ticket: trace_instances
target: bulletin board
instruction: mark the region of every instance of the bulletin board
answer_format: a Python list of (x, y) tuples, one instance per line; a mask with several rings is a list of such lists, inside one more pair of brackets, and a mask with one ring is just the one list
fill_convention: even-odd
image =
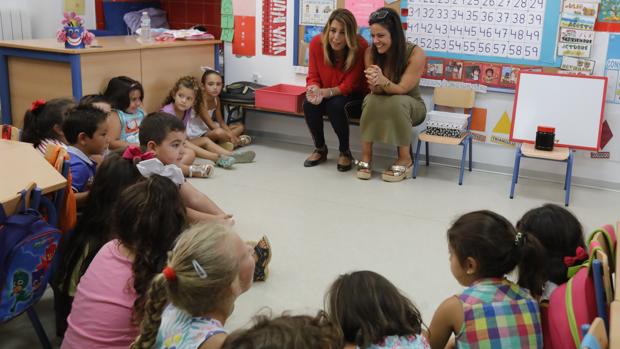
[[(407, 40), (422, 47), (427, 55), (431, 56), (471, 61), (522, 65), (558, 67), (562, 58), (556, 55), (557, 38), (562, 0), (397, 0), (384, 2), (385, 6), (391, 7), (401, 14), (401, 19), (406, 26), (405, 33)], [(300, 15), (303, 9), (300, 4), (303, 0), (295, 0), (295, 45), (294, 66), (307, 66), (307, 47), (311, 37), (321, 32), (324, 24), (313, 26), (304, 25)], [(358, 21), (361, 35), (370, 40), (369, 33), (364, 28), (368, 23)], [(345, 0), (336, 0), (337, 8), (345, 8)]]
[[(323, 28), (328, 17), (328, 15), (321, 17), (326, 21), (310, 25), (304, 24), (304, 19), (302, 14), (305, 10), (303, 0), (295, 0), (294, 35), (295, 44), (294, 47), (294, 66), (308, 66), (308, 46), (311, 39), (316, 35), (322, 33)], [(358, 25), (361, 29), (360, 34), (370, 41), (370, 36), (368, 28), (368, 17), (363, 20), (357, 19)], [(401, 0), (395, 1), (380, 1), (381, 5), (376, 8), (383, 6), (390, 7), (401, 14)], [(336, 8), (345, 8), (346, 0), (325, 0), (324, 4), (336, 3)], [(369, 4), (374, 1), (369, 0), (358, 0), (360, 3)], [(319, 7), (318, 12), (322, 12), (327, 5), (322, 6), (324, 7)], [(321, 4), (322, 0), (314, 0), (313, 3)], [(310, 12), (317, 10), (311, 8)], [(321, 16), (317, 16), (317, 19), (320, 20)]]
[(534, 143), (538, 126), (547, 126), (555, 128), (555, 135), (556, 145), (587, 150), (596, 151), (600, 149), (607, 79), (603, 77), (566, 75), (544, 73), (522, 72), (519, 76), (515, 98), (510, 136), (510, 141)]

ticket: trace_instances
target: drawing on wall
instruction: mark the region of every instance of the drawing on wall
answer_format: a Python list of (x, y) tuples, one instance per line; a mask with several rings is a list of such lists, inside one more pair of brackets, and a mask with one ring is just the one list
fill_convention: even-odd
[(299, 25), (325, 25), (331, 13), (336, 7), (336, 0), (300, 0), (299, 8), (300, 14), (300, 20)]
[(504, 111), (500, 119), (493, 129), (493, 132), (496, 133), (506, 134), (510, 134), (511, 122), (511, 121), (506, 111)]

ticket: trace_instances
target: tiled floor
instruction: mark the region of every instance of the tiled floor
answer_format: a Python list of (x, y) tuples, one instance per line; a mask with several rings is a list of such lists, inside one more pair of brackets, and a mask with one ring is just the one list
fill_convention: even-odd
[[(303, 168), (302, 162), (310, 151), (309, 147), (263, 141), (251, 147), (258, 153), (255, 164), (238, 165), (232, 170), (217, 169), (213, 179), (193, 180), (194, 185), (214, 199), (224, 209), (235, 215), (237, 230), (243, 238), (255, 240), (265, 233), (270, 237), (274, 252), (269, 281), (255, 285), (237, 301), (236, 308), (226, 327), (232, 329), (246, 324), (254, 313), (267, 306), (276, 314), (286, 310), (313, 312), (322, 306), (324, 291), (339, 273), (361, 269), (369, 269), (379, 272), (391, 280), (417, 303), (426, 321), (430, 321), (434, 310), (443, 299), (461, 289), (450, 273), (445, 230), (459, 214), (478, 209), (493, 209), (514, 222), (527, 210), (547, 202), (563, 204), (562, 184), (521, 178), (514, 201), (508, 198), (510, 176), (478, 172), (466, 173), (463, 187), (457, 184), (458, 171), (454, 168), (435, 165), (428, 168), (422, 166), (418, 178), (399, 183), (384, 183), (377, 171), (369, 182), (356, 179), (353, 172), (337, 173), (334, 151), (327, 163), (314, 168)], [(573, 187), (570, 208), (583, 223), (587, 232), (598, 225), (620, 219), (619, 192)], [(0, 327), (0, 342), (3, 348), (32, 348), (38, 346), (37, 339), (25, 315)], [(36, 307), (49, 335), (54, 333), (51, 292)], [(377, 159), (377, 170), (386, 167), (388, 159)]]

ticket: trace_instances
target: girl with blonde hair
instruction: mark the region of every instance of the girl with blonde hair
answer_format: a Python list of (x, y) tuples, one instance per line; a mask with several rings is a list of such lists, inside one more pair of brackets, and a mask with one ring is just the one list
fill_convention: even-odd
[(304, 167), (311, 167), (325, 161), (327, 157), (327, 147), (325, 143), (323, 128), (323, 115), (327, 115), (339, 140), (339, 149), (340, 153), (336, 167), (340, 171), (348, 171), (352, 165), (352, 157), (349, 147), (349, 129), (348, 118), (355, 115), (347, 115), (354, 105), (359, 105), (367, 90), (363, 77), (363, 56), (368, 45), (362, 37), (356, 34), (357, 30), (357, 23), (352, 13), (346, 9), (337, 9), (331, 13), (322, 33), (311, 40), (309, 47), (309, 64), (306, 88), (306, 100), (303, 105), (306, 122), (314, 141), (315, 150), (304, 162)]
[(220, 348), (227, 336), (224, 323), (233, 311), (236, 298), (251, 287), (254, 264), (251, 247), (242, 242), (238, 235), (225, 226), (214, 224), (197, 224), (182, 233), (173, 249), (169, 254), (167, 264), (160, 273), (154, 277), (149, 290), (140, 334), (132, 345), (131, 349), (142, 348), (199, 348), (203, 349)]

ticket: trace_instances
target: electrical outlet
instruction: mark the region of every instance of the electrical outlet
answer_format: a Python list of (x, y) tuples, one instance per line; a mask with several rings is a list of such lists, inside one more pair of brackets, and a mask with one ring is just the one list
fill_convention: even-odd
[(259, 73), (253, 73), (252, 76), (252, 80), (254, 83), (258, 83), (258, 82), (260, 78), (261, 77)]

